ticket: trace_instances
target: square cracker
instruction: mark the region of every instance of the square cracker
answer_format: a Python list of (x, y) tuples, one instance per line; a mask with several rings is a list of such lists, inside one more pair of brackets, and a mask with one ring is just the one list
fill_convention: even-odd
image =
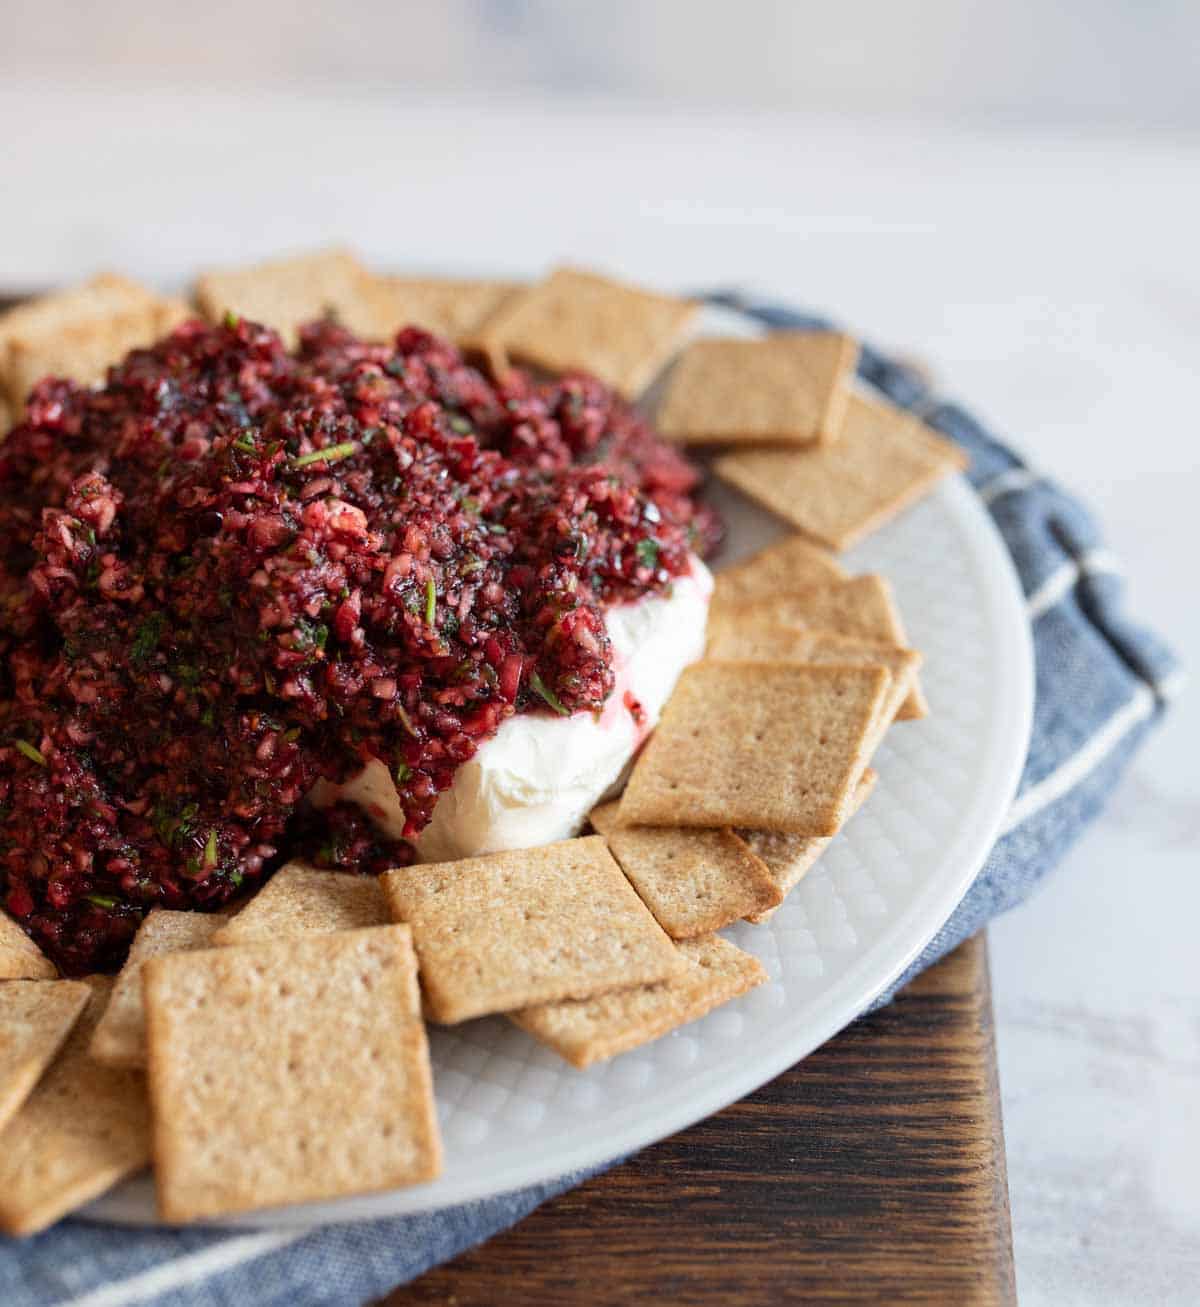
[(848, 813), (853, 792), (867, 764), (873, 725), (891, 679), (885, 669), (702, 661), (685, 669), (654, 733), (636, 763), (620, 804), (619, 819), (627, 825), (740, 826), (818, 836), (834, 835)]
[(636, 891), (666, 932), (676, 941), (707, 935), (741, 918), (779, 903), (780, 896), (761, 861), (728, 831), (648, 827), (621, 827), (617, 818), (617, 801), (597, 807), (590, 815), (591, 825), (601, 834)]
[(390, 335), (407, 325), (414, 325), (455, 342), (469, 338), (512, 296), (521, 289), (520, 283), (503, 281), (418, 278), (399, 276), (384, 276), (376, 279), (379, 313)]
[(160, 1213), (167, 1220), (183, 1222), (271, 1206), (373, 1192), (428, 1180), (440, 1171), (441, 1159), (425, 1030), (420, 1018), (416, 963), (407, 926), (391, 926), (153, 958), (144, 967), (156, 1176)]
[[(739, 829), (733, 832), (764, 864), (782, 899), (795, 887), (816, 862), (834, 837), (816, 838), (783, 833)], [(848, 817), (858, 811), (876, 785), (877, 773), (868, 767), (854, 792)], [(775, 905), (748, 915), (746, 920), (758, 924), (770, 919), (779, 908)]]
[(857, 362), (858, 346), (854, 339), (835, 332), (776, 332), (760, 339), (710, 338), (695, 340), (686, 347), (668, 381), (667, 390), (656, 417), (657, 430), (667, 439), (692, 444), (763, 444), (806, 445), (837, 440), (843, 427), (849, 384)]
[[(709, 633), (714, 640), (726, 630), (737, 630), (747, 625), (790, 626), (865, 638), (904, 647), (909, 644), (889, 582), (876, 574), (866, 574), (838, 582), (825, 583), (778, 594), (770, 599), (729, 603), (710, 614)], [(897, 715), (901, 720), (923, 717), (928, 709), (918, 684), (913, 684)]]
[(942, 477), (965, 468), (968, 461), (959, 446), (932, 431), (916, 418), (891, 404), (850, 392), (840, 435), (832, 442), (801, 450), (745, 450), (723, 456), (715, 465), (719, 476), (809, 536), (835, 550), (843, 551), (920, 498)]
[(300, 325), (332, 313), (347, 329), (367, 338), (382, 338), (390, 333), (373, 277), (351, 252), (338, 248), (264, 262), (254, 267), (205, 271), (196, 280), (196, 299), (206, 319), (219, 323), (229, 311), (276, 329), (290, 348), (295, 346)]
[(418, 865), (387, 872), (383, 877), (394, 915), (412, 925), (427, 1009), (434, 1020), (447, 1023), (566, 998), (580, 998), (664, 979), (680, 967), (675, 947), (637, 895), (600, 837), (587, 837), (527, 850), (502, 852), (448, 863)]
[(86, 1005), (91, 992), (85, 983), (71, 981), (43, 982), (19, 980), (0, 983), (0, 1131), (4, 1128), (17, 1112), (57, 1053)]
[(149, 913), (138, 930), (125, 963), (116, 980), (109, 1004), (92, 1037), (90, 1052), (94, 1059), (108, 1066), (142, 1068), (146, 1060), (146, 1043), (141, 971), (145, 961), (151, 957), (209, 947), (216, 930), (225, 923), (226, 918), (199, 912), (175, 911), (155, 908)]
[(772, 598), (781, 593), (846, 579), (847, 574), (835, 557), (827, 550), (797, 533), (769, 546), (742, 562), (723, 570), (716, 575), (711, 608), (715, 610), (726, 604)]
[(108, 977), (90, 977), (84, 982), (93, 992), (58, 1057), (0, 1137), (0, 1229), (15, 1235), (34, 1234), (101, 1194), (150, 1161), (150, 1133), (144, 1077), (133, 1071), (105, 1067), (92, 1061), (87, 1049), (95, 1026), (108, 1000), (112, 984)]
[(280, 868), (259, 892), (232, 918), (222, 923), (213, 938), (213, 943), (220, 946), (233, 945), (312, 933), (328, 933), (386, 924), (391, 919), (379, 878), (317, 869), (300, 862), (291, 862)]
[(539, 1005), (511, 1014), (511, 1020), (579, 1069), (651, 1041), (763, 983), (768, 977), (758, 960), (717, 936), (711, 935), (680, 943), (679, 952), (686, 965), (673, 977), (658, 983), (588, 999)]
[(579, 370), (593, 374), (627, 398), (636, 398), (672, 356), (699, 307), (689, 301), (640, 289), (574, 268), (556, 268), (548, 278), (512, 296), (476, 333), (476, 343), (493, 357), (500, 355), (556, 373)]
[(748, 624), (738, 628), (723, 627), (708, 646), (706, 657), (715, 661), (790, 662), (814, 665), (884, 667), (892, 678), (885, 698), (881, 703), (876, 728), (880, 738), (893, 721), (911, 689), (922, 658), (916, 651), (887, 643), (843, 636), (824, 631)]
[(41, 951), (19, 925), (0, 908), (0, 980), (17, 979), (53, 979), (58, 977), (57, 968)]

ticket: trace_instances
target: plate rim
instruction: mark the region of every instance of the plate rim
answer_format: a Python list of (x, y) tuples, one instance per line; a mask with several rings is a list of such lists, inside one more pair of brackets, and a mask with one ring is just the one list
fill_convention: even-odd
[[(815, 1050), (858, 1017), (894, 982), (937, 934), (966, 894), (1001, 831), (1024, 767), (1032, 726), (1035, 682), (1032, 634), (1014, 562), (993, 519), (967, 479), (961, 473), (943, 481), (931, 495), (955, 521), (990, 583), (982, 587), (983, 604), (1000, 645), (993, 650), (1010, 668), (995, 717), (1014, 725), (991, 750), (978, 803), (940, 860), (955, 869), (940, 875), (901, 912), (882, 937), (810, 1005), (802, 1039), (782, 1040), (772, 1054), (741, 1066), (732, 1058), (654, 1111), (640, 1114), (626, 1127), (606, 1133), (602, 1150), (588, 1136), (544, 1155), (531, 1149), (524, 1161), (456, 1179), (449, 1197), (439, 1183), (251, 1212), (188, 1228), (223, 1230), (306, 1228), (332, 1223), (350, 1223), (445, 1210), (467, 1202), (496, 1198), (583, 1172), (599, 1170), (742, 1099)], [(146, 1213), (147, 1177), (121, 1184), (77, 1214), (81, 1219), (129, 1227), (174, 1228)], [(898, 934), (905, 941), (902, 948), (887, 948)]]

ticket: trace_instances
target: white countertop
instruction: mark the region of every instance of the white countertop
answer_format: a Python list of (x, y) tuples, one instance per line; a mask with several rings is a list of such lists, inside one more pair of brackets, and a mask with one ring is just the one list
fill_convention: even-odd
[[(242, 102), (175, 91), (108, 96), (8, 83), (0, 89), (0, 115), (9, 126), (0, 220), (0, 285), (37, 287), (110, 265), (168, 283), (200, 265), (344, 239), (381, 264), (530, 274), (557, 258), (583, 259), (662, 286), (747, 285), (826, 310), (882, 345), (924, 358), (942, 384), (1098, 509), (1128, 575), (1134, 613), (1158, 627), (1194, 666), (1200, 658), (1200, 606), (1196, 599), (1200, 473), (1200, 259), (1200, 144), (948, 130), (905, 123), (744, 113), (564, 108), (559, 104), (306, 101), (249, 93)], [(1196, 1302), (1200, 1289), (1200, 1131), (1191, 1112), (1200, 1100), (1200, 802), (1194, 741), (1200, 734), (1196, 694), (1186, 694), (1134, 764), (1122, 791), (1036, 899), (993, 925), (991, 939), (1018, 1283), (1025, 1307)]]

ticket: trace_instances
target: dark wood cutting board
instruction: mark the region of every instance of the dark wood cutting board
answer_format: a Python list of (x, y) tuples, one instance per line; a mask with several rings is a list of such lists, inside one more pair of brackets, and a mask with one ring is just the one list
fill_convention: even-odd
[(913, 982), (891, 1006), (858, 1023), (753, 1095), (541, 1207), (518, 1226), (388, 1296), (387, 1307), (431, 1303), (471, 1307), (501, 1304), (703, 1304), (830, 1303), (1011, 1304), (1015, 1299), (1006, 1180), (985, 941), (980, 935)]

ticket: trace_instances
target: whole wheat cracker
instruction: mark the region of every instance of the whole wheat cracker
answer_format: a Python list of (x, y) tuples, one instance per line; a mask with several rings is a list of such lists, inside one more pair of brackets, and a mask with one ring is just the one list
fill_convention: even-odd
[[(814, 838), (783, 833), (737, 829), (733, 833), (763, 862), (783, 899), (794, 889), (820, 857), (834, 837)], [(878, 778), (873, 768), (867, 768), (854, 792), (847, 820), (858, 811), (874, 788)], [(779, 905), (775, 905), (748, 915), (746, 920), (759, 925), (773, 916)]]
[(714, 611), (727, 604), (771, 598), (780, 593), (846, 579), (847, 574), (839, 562), (828, 550), (798, 534), (793, 534), (761, 550), (749, 558), (716, 574), (711, 606)]
[(589, 999), (545, 1004), (511, 1013), (511, 1020), (580, 1069), (654, 1040), (763, 983), (768, 977), (758, 960), (715, 934), (681, 942), (677, 948), (686, 965), (668, 980)]
[(575, 268), (559, 267), (544, 280), (512, 295), (474, 334), (474, 344), (492, 356), (495, 368), (508, 358), (554, 372), (581, 370), (590, 372), (628, 398), (636, 398), (673, 355), (699, 306), (675, 297), (644, 290)]
[(317, 869), (300, 862), (290, 862), (278, 870), (256, 895), (235, 915), (217, 929), (212, 941), (215, 945), (225, 946), (311, 933), (325, 933), (381, 925), (389, 921), (388, 907), (378, 878)]
[(225, 918), (211, 914), (189, 911), (174, 911), (156, 908), (150, 912), (139, 927), (125, 962), (116, 980), (110, 1001), (92, 1037), (90, 1053), (94, 1059), (109, 1066), (143, 1068), (146, 1060), (146, 1041), (141, 969), (148, 958), (176, 952), (205, 948), (212, 943), (214, 934), (225, 922)]
[(436, 335), (455, 341), (469, 340), (490, 316), (497, 312), (510, 297), (521, 289), (521, 283), (507, 281), (381, 276), (375, 279), (379, 315), (391, 333), (407, 325), (415, 325)]
[[(881, 641), (908, 648), (907, 636), (889, 583), (878, 574), (865, 574), (837, 582), (829, 582), (777, 594), (773, 598), (729, 603), (710, 613), (709, 634), (714, 639), (727, 630), (736, 630), (747, 625), (798, 627)], [(919, 686), (915, 681), (898, 714), (900, 720), (923, 717), (928, 709)]]
[(854, 790), (868, 762), (872, 729), (891, 678), (884, 668), (816, 667), (807, 665), (703, 661), (685, 669), (654, 733), (636, 763), (620, 803), (619, 819), (625, 825), (740, 826), (818, 836), (834, 835), (846, 816)]
[(88, 977), (84, 982), (93, 992), (61, 1052), (0, 1137), (0, 1229), (17, 1236), (37, 1233), (146, 1165), (150, 1155), (149, 1116), (144, 1077), (135, 1071), (105, 1067), (91, 1060), (88, 1050), (91, 1036), (111, 993), (112, 981), (107, 977)]
[(43, 1073), (53, 1060), (88, 1001), (90, 990), (82, 982), (13, 980), (0, 984), (0, 1132), (6, 1126), (25, 1101)]
[(664, 438), (685, 443), (732, 445), (774, 443), (795, 447), (837, 440), (843, 427), (849, 383), (857, 363), (858, 345), (852, 338), (831, 331), (776, 332), (758, 339), (704, 338), (689, 342), (673, 370), (655, 424)]
[(591, 826), (601, 835), (638, 894), (667, 933), (676, 941), (705, 935), (779, 902), (780, 896), (761, 861), (727, 830), (703, 830), (656, 827), (621, 827), (617, 819), (618, 801), (596, 807), (590, 815)]
[(211, 269), (200, 274), (196, 282), (196, 300), (206, 319), (218, 323), (230, 312), (276, 329), (290, 348), (297, 342), (299, 326), (332, 313), (345, 327), (369, 339), (380, 339), (391, 333), (373, 276), (351, 251), (333, 248), (267, 261), (249, 268)]
[(55, 979), (58, 975), (57, 968), (40, 950), (19, 925), (0, 908), (0, 980), (17, 979)]
[(927, 493), (940, 478), (967, 467), (966, 456), (956, 444), (936, 434), (916, 418), (893, 405), (850, 392), (839, 437), (828, 443), (797, 450), (740, 450), (720, 458), (715, 466), (719, 476), (812, 538), (839, 552), (848, 548)]
[(387, 872), (383, 878), (394, 916), (412, 925), (427, 1011), (434, 1020), (447, 1023), (566, 998), (586, 998), (605, 991), (662, 980), (679, 968), (675, 947), (637, 895), (600, 837), (592, 836), (531, 849), (490, 854), (454, 862), (418, 865)]
[(154, 1111), (154, 1150), (159, 1210), (164, 1219), (185, 1222), (271, 1206), (379, 1191), (431, 1179), (440, 1171), (441, 1160), (425, 1029), (420, 1018), (416, 966), (408, 927), (395, 925), (151, 958), (143, 969), (149, 1037), (149, 1082)]

